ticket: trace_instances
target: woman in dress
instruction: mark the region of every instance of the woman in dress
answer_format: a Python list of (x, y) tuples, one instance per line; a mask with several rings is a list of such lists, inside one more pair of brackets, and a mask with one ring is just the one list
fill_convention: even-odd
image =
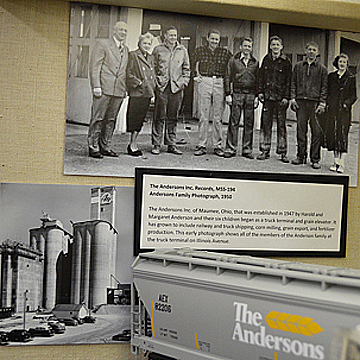
[(151, 101), (154, 97), (155, 81), (155, 77), (153, 63), (153, 57), (149, 52), (151, 48), (153, 37), (149, 32), (139, 36), (138, 46), (137, 50), (130, 52), (127, 68), (127, 87), (129, 98), (126, 121), (127, 125), (127, 132), (131, 132), (130, 142), (127, 148), (127, 153), (132, 156), (142, 156), (142, 151), (139, 150), (137, 144), (137, 139), (142, 127)]
[(356, 81), (354, 76), (349, 72), (348, 67), (349, 59), (347, 55), (342, 53), (335, 58), (333, 64), (337, 70), (328, 75), (328, 97), (327, 101), (328, 105), (328, 115), (326, 123), (326, 146), (328, 150), (334, 152), (334, 163), (330, 168), (331, 171), (336, 171), (340, 173), (344, 173), (344, 155), (348, 150), (348, 135), (351, 123), (351, 109), (357, 97), (356, 92)]

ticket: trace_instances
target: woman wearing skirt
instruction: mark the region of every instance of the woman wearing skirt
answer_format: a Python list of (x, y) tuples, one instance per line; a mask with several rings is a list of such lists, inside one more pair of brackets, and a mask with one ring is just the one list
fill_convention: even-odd
[(153, 56), (149, 52), (151, 48), (153, 36), (149, 33), (147, 33), (139, 36), (138, 49), (134, 51), (130, 52), (127, 69), (127, 86), (129, 97), (126, 122), (127, 124), (127, 132), (131, 132), (130, 142), (127, 148), (127, 153), (132, 156), (142, 156), (142, 151), (139, 150), (137, 144), (137, 139), (142, 127), (151, 101), (154, 97), (155, 81), (155, 77), (153, 63)]
[(351, 123), (351, 109), (357, 97), (356, 92), (356, 84), (355, 77), (351, 75), (348, 69), (349, 57), (345, 54), (340, 54), (335, 59), (333, 64), (337, 70), (328, 75), (328, 96), (327, 100), (328, 106), (328, 111), (326, 125), (326, 146), (328, 150), (334, 152), (334, 163), (329, 170), (344, 173), (344, 154), (348, 152), (348, 136)]

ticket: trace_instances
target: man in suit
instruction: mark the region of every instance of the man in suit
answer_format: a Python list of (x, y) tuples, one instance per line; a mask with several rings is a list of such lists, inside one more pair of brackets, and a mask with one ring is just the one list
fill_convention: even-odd
[(127, 35), (127, 23), (120, 21), (115, 24), (113, 31), (113, 37), (109, 39), (100, 39), (95, 45), (91, 55), (89, 69), (90, 83), (93, 94), (93, 99), (88, 137), (89, 156), (95, 158), (102, 158), (105, 156), (116, 157), (119, 155), (111, 149), (111, 144), (117, 116), (126, 93), (126, 72), (129, 50), (125, 43)]

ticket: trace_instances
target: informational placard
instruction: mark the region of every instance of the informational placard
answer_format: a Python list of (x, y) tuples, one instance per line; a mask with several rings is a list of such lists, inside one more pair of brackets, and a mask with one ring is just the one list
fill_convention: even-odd
[(172, 248), (187, 247), (199, 249), (256, 254), (307, 256), (345, 256), (346, 218), (348, 177), (276, 175), (250, 173), (193, 171), (154, 169), (136, 169), (136, 198), (135, 252), (157, 248)]

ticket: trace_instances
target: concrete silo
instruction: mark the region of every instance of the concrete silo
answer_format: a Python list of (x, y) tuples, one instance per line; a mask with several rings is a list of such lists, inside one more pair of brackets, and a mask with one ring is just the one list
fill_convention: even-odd
[(56, 303), (56, 273), (56, 266), (59, 254), (62, 252), (65, 242), (67, 242), (71, 236), (63, 227), (63, 224), (58, 220), (53, 220), (46, 216), (42, 218), (42, 226), (39, 228), (30, 229), (30, 244), (32, 248), (37, 250), (43, 254), (44, 258), (43, 290), (42, 299), (43, 297), (43, 306), (48, 309), (52, 309)]
[(89, 221), (73, 223), (73, 229), (74, 239), (72, 247), (71, 292), (70, 302), (75, 304), (84, 303), (90, 308), (99, 305), (107, 303), (107, 289), (111, 284), (111, 275), (115, 274), (116, 242), (117, 236), (117, 232), (110, 222), (103, 220), (91, 220)]

